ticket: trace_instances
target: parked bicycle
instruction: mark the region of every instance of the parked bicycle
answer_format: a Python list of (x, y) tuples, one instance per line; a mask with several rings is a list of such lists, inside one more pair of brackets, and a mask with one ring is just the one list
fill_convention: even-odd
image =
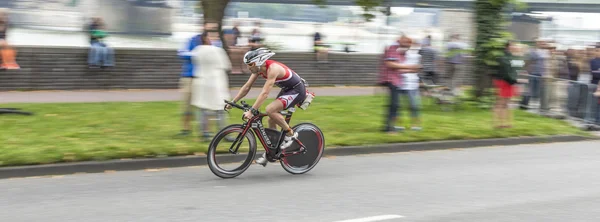
[(458, 104), (458, 99), (454, 92), (449, 88), (445, 86), (436, 84), (432, 80), (425, 78), (420, 78), (421, 84), (421, 92), (425, 95), (432, 98), (436, 104), (440, 106), (443, 111), (449, 111), (454, 109), (453, 105), (454, 106)]
[[(317, 164), (323, 155), (325, 144), (323, 132), (315, 125), (310, 123), (301, 123), (292, 127), (293, 131), (298, 133), (298, 139), (289, 147), (283, 153), (280, 147), (284, 139), (285, 133), (283, 130), (279, 131), (264, 127), (262, 121), (267, 114), (254, 110), (254, 117), (246, 121), (242, 115), (243, 124), (233, 124), (224, 128), (216, 134), (209, 146), (207, 155), (208, 165), (211, 171), (217, 176), (224, 178), (233, 178), (240, 175), (247, 170), (257, 156), (257, 151), (256, 134), (266, 152), (267, 161), (272, 162), (279, 161), (284, 170), (292, 174), (303, 174), (313, 169)], [(221, 142), (230, 142), (233, 141), (233, 144), (229, 146), (225, 153), (237, 154), (241, 151), (248, 151), (247, 156), (228, 158), (218, 158), (218, 153), (217, 149)], [(251, 106), (242, 101), (241, 105), (225, 100), (225, 103), (229, 104), (233, 107), (246, 111), (251, 110)], [(292, 107), (281, 111), (288, 125), (296, 108)], [(229, 165), (236, 161), (242, 161), (241, 166), (235, 167), (231, 170), (225, 169), (225, 165)], [(240, 149), (244, 141), (248, 141), (248, 146)], [(224, 164), (219, 164), (217, 160), (224, 160)]]

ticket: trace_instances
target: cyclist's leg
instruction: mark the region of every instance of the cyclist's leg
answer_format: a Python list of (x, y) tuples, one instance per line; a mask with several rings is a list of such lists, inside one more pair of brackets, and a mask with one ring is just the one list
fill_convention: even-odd
[(278, 125), (283, 129), (286, 130), (286, 136), (284, 142), (281, 146), (282, 150), (290, 146), (294, 137), (298, 136), (294, 132), (289, 126), (286, 122), (284, 116), (278, 112), (293, 106), (303, 101), (306, 97), (306, 89), (302, 84), (295, 88), (282, 93), (277, 99), (268, 105), (266, 111), (270, 118)]
[(277, 130), (277, 124), (275, 120), (271, 118), (269, 118), (268, 121), (268, 128), (272, 129)]
[[(271, 102), (266, 108), (266, 112), (269, 116), (271, 120), (284, 129), (289, 129), (291, 130), (289, 126), (286, 122), (284, 117), (279, 112), (283, 110), (294, 106), (298, 104), (303, 101), (306, 97), (306, 90), (303, 84), (301, 84), (296, 87), (292, 89), (285, 91), (282, 90), (278, 95), (275, 101)], [(293, 132), (289, 132), (290, 136)]]
[(276, 129), (277, 125), (281, 127), (283, 129), (288, 129), (289, 127), (284, 118), (282, 114), (278, 113), (281, 111), (285, 108), (284, 103), (277, 99), (269, 104), (266, 108), (266, 113), (269, 117), (269, 128)]
[[(277, 130), (277, 125), (279, 125), (275, 119), (269, 115), (268, 124), (268, 126), (269, 128)], [(275, 101), (268, 105), (267, 108), (267, 114), (269, 113), (269, 109), (273, 109), (277, 110), (278, 107), (270, 107), (278, 104), (272, 104), (275, 103), (275, 102), (280, 104), (282, 103), (276, 100)], [(276, 97), (277, 98), (281, 97), (285, 92), (286, 91), (281, 90)], [(274, 111), (277, 112), (283, 110), (283, 108), (278, 111)], [(281, 129), (285, 129), (287, 128), (283, 128)]]
[[(284, 104), (278, 99), (277, 99), (266, 106), (266, 113), (269, 117), (269, 128), (274, 129), (276, 129), (277, 124), (278, 125), (284, 129), (288, 129), (290, 128), (286, 122), (282, 114), (278, 113), (285, 108)], [(256, 162), (261, 165), (266, 166), (267, 162), (266, 153), (263, 153), (262, 157), (258, 158)], [(284, 138), (284, 142), (285, 144), (286, 140), (290, 140), (288, 135), (287, 134), (285, 140)], [(284, 149), (282, 144), (282, 149)], [(279, 95), (278, 98), (280, 97)]]

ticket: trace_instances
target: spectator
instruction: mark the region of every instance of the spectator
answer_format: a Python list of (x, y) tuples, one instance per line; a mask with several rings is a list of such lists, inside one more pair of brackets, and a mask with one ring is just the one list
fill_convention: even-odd
[(510, 99), (514, 96), (516, 91), (514, 86), (517, 82), (517, 74), (516, 70), (513, 66), (513, 59), (514, 61), (513, 53), (516, 49), (513, 42), (507, 42), (505, 46), (504, 55), (499, 58), (499, 64), (498, 69), (493, 77), (494, 79), (494, 84), (496, 87), (498, 92), (494, 112), (494, 124), (496, 128), (512, 128), (512, 114), (509, 108)]
[[(182, 95), (181, 107), (182, 115), (182, 129), (177, 136), (188, 136), (191, 132), (191, 123), (193, 115), (191, 104), (192, 94), (192, 86), (194, 75), (194, 70), (198, 68), (192, 63), (192, 51), (199, 45), (203, 44), (201, 37), (202, 33), (192, 37), (182, 48), (178, 50), (178, 56), (183, 60), (182, 71), (179, 83), (179, 89)], [(203, 30), (211, 30), (218, 29), (218, 24), (214, 23), (204, 23)], [(210, 42), (211, 44), (218, 47), (222, 46), (221, 40), (215, 40)]]
[(556, 56), (558, 64), (558, 72), (559, 78), (565, 79), (569, 79), (570, 75), (568, 59), (567, 60), (567, 55), (566, 51), (560, 50), (561, 51), (556, 51)]
[(562, 78), (566, 78), (568, 75), (568, 68), (566, 64), (566, 58), (564, 58), (563, 54), (558, 51), (555, 43), (550, 43), (545, 46), (549, 54), (546, 65), (547, 65), (546, 72), (549, 78), (543, 79), (544, 84), (543, 85), (542, 90), (544, 90), (546, 102), (547, 102), (548, 106), (542, 106), (543, 111), (547, 111), (553, 108), (557, 107), (558, 99), (557, 94), (557, 79)]
[[(420, 110), (419, 79), (417, 68), (412, 70), (408, 70), (401, 74), (401, 78), (402, 82), (400, 89), (400, 93), (407, 96), (409, 101), (412, 121), (411, 122), (411, 130), (421, 130)], [(404, 55), (405, 59), (402, 64), (407, 65), (420, 65), (421, 56), (415, 48), (418, 47), (418, 44), (413, 44), (413, 49), (409, 48), (405, 50), (401, 47), (399, 51), (400, 55)], [(411, 39), (407, 39), (407, 45), (411, 45), (412, 41)], [(401, 130), (404, 127), (400, 127)]]
[[(191, 132), (191, 128), (192, 112), (191, 108), (192, 86), (192, 80), (194, 77), (193, 70), (194, 72), (194, 66), (192, 62), (191, 52), (197, 45), (201, 44), (201, 33), (192, 37), (182, 48), (178, 50), (178, 56), (183, 60), (182, 71), (181, 76), (179, 82), (179, 89), (182, 95), (181, 107), (182, 115), (182, 131), (177, 135), (182, 136), (188, 136)], [(207, 23), (204, 24), (204, 29), (206, 29)]]
[(598, 103), (598, 96), (600, 96), (600, 84), (599, 86), (600, 80), (600, 46), (597, 46), (595, 50), (595, 56), (590, 62), (590, 67), (592, 76), (590, 88), (591, 95), (593, 92), (593, 96), (590, 97), (589, 103), (591, 106), (589, 110), (588, 121), (593, 122), (598, 125), (600, 125), (600, 106)]
[(570, 116), (574, 116), (579, 115), (578, 108), (584, 105), (581, 101), (582, 95), (580, 95), (580, 87), (581, 85), (577, 83), (579, 76), (581, 68), (581, 64), (579, 56), (576, 51), (572, 49), (568, 49), (566, 53), (566, 57), (568, 69), (568, 80), (570, 80), (567, 90), (568, 90), (567, 99), (567, 110)]
[(88, 63), (90, 68), (103, 67), (101, 68), (114, 66), (114, 50), (108, 47), (104, 40), (106, 38), (107, 34), (104, 29), (105, 29), (104, 23), (101, 18), (95, 17), (89, 27), (90, 41), (90, 49), (88, 57)]
[(257, 22), (255, 23), (256, 27), (252, 32), (249, 40), (249, 44), (251, 48), (250, 50), (254, 50), (259, 48), (263, 46), (262, 41), (264, 40), (262, 36), (262, 34), (260, 30), (261, 24), (260, 22)]
[(239, 22), (235, 22), (233, 27), (231, 31), (233, 36), (233, 46), (237, 46), (238, 42), (238, 40), (241, 36), (241, 31), (239, 29)]
[(588, 70), (590, 70), (589, 63), (590, 60), (587, 55), (586, 49), (580, 49), (582, 50), (577, 50), (577, 56), (579, 57), (580, 69), (580, 73), (582, 73), (582, 74)]
[(192, 50), (194, 69), (194, 77), (192, 87), (192, 104), (199, 108), (198, 116), (199, 126), (205, 140), (211, 140), (211, 135), (209, 129), (209, 117), (216, 117), (218, 120), (218, 130), (224, 128), (226, 123), (226, 116), (223, 109), (224, 105), (223, 100), (230, 100), (230, 95), (228, 82), (227, 71), (231, 69), (231, 65), (227, 53), (221, 48), (211, 45), (211, 42), (219, 40), (218, 29), (208, 29), (200, 36), (203, 44), (196, 47)]
[(548, 52), (549, 58), (548, 56), (547, 67), (547, 74), (552, 78), (566, 78), (568, 75), (568, 66), (566, 66), (566, 58), (562, 55), (564, 55), (564, 53), (560, 53), (560, 51), (558, 51), (555, 43), (549, 43), (551, 44), (547, 44), (546, 48)]
[(422, 60), (421, 63), (423, 66), (423, 70), (425, 77), (433, 83), (436, 84), (438, 83), (436, 68), (437, 52), (431, 45), (432, 40), (430, 34), (423, 42), (422, 47), (419, 52), (420, 55)]
[(567, 78), (572, 81), (578, 81), (581, 68), (581, 66), (580, 59), (575, 50), (571, 49), (568, 49), (566, 53), (565, 52), (567, 66), (568, 70), (568, 74)]
[(327, 47), (322, 40), (322, 36), (319, 30), (321, 26), (320, 24), (315, 24), (315, 30), (313, 46), (314, 46), (314, 52), (316, 53), (318, 62), (327, 62), (328, 58), (328, 49)]
[(526, 69), (529, 75), (530, 75), (528, 83), (529, 87), (529, 94), (523, 97), (523, 101), (520, 103), (527, 106), (529, 103), (529, 98), (538, 99), (540, 98), (541, 91), (542, 87), (541, 82), (541, 76), (545, 75), (546, 71), (546, 65), (549, 55), (545, 47), (545, 42), (539, 39), (535, 39), (535, 47), (530, 50), (527, 56), (525, 64)]
[(399, 88), (401, 84), (400, 74), (403, 72), (415, 72), (420, 69), (420, 65), (405, 65), (401, 63), (405, 60), (405, 56), (397, 52), (400, 51), (407, 51), (411, 46), (409, 39), (403, 35), (393, 44), (386, 48), (380, 63), (380, 69), (379, 84), (388, 88), (389, 90), (389, 99), (387, 117), (386, 115), (383, 132), (394, 133), (405, 128), (401, 127), (395, 126), (397, 118), (399, 105)]
[(8, 18), (7, 12), (3, 10), (0, 13), (0, 53), (2, 60), (2, 64), (0, 67), (2, 69), (20, 69), (20, 66), (15, 62), (16, 56), (16, 51), (8, 44), (7, 39), (7, 35), (8, 29), (10, 25)]
[(450, 89), (455, 90), (455, 86), (454, 83), (455, 79), (455, 75), (459, 67), (463, 62), (463, 57), (464, 57), (463, 53), (467, 46), (466, 44), (460, 41), (460, 35), (456, 34), (451, 37), (451, 38), (447, 45), (447, 58), (446, 62), (447, 68), (446, 79)]
[(423, 40), (421, 45), (423, 46), (427, 45), (431, 46), (432, 44), (432, 37), (433, 36), (429, 35)]

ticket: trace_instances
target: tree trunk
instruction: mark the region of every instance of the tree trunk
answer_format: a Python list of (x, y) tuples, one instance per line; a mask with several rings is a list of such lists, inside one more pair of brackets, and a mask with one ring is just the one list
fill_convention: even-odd
[[(222, 30), (222, 21), (224, 17), (226, 8), (230, 0), (201, 0), (200, 2), (204, 13), (203, 18), (204, 23), (211, 22), (218, 23), (218, 30)], [(228, 50), (224, 37), (223, 33), (224, 32), (220, 31), (220, 37), (224, 50)]]
[(503, 20), (501, 12), (502, 12), (503, 5), (494, 5), (488, 0), (477, 0), (475, 3), (475, 19), (477, 32), (475, 54), (476, 59), (475, 62), (475, 72), (472, 74), (476, 75), (476, 86), (475, 97), (477, 101), (484, 95), (486, 90), (492, 86), (491, 81), (490, 70), (494, 68), (487, 65), (484, 61), (485, 56), (491, 48), (483, 46), (492, 39), (500, 37), (500, 33), (502, 30), (502, 26), (500, 25)]

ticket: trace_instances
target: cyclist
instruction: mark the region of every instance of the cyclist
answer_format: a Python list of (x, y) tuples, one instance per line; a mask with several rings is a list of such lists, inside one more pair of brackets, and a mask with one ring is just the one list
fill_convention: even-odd
[[(286, 135), (280, 148), (283, 150), (289, 147), (298, 136), (297, 132), (294, 132), (286, 122), (283, 116), (279, 112), (290, 107), (301, 104), (306, 99), (306, 91), (303, 79), (296, 73), (285, 65), (274, 60), (269, 60), (275, 53), (265, 48), (260, 48), (247, 52), (244, 56), (244, 62), (248, 67), (252, 74), (248, 80), (243, 86), (233, 100), (234, 103), (245, 97), (260, 74), (260, 76), (266, 79), (262, 91), (258, 96), (250, 111), (244, 112), (244, 116), (247, 120), (253, 117), (252, 111), (259, 109), (268, 96), (274, 85), (278, 86), (281, 90), (277, 96), (276, 100), (267, 105), (266, 109), (266, 113), (269, 117), (268, 123), (270, 128), (275, 129), (277, 124), (286, 131)], [(256, 161), (263, 166), (266, 164), (266, 155), (264, 155)], [(226, 104), (225, 109), (231, 109), (231, 105)]]

